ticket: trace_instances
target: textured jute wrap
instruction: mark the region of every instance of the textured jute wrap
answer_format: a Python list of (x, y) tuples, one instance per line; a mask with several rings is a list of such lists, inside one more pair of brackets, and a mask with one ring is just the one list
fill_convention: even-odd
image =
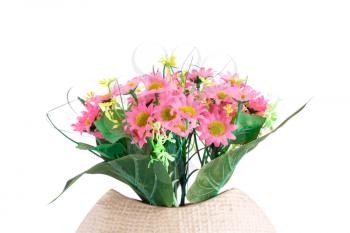
[(273, 226), (259, 207), (245, 194), (237, 189), (232, 189), (204, 202), (197, 204), (191, 204), (184, 207), (173, 208), (159, 207), (148, 205), (136, 200), (128, 198), (113, 190), (108, 191), (96, 204), (88, 214), (79, 227), (77, 233), (142, 233), (146, 232), (157, 233), (191, 233), (195, 232), (206, 233), (224, 233), (228, 232), (239, 233), (275, 233)]

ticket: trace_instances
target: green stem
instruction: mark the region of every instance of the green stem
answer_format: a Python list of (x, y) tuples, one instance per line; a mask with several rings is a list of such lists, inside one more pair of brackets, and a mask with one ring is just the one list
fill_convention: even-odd
[(190, 153), (190, 148), (192, 133), (191, 133), (188, 138), (183, 139), (182, 146), (182, 158), (181, 156), (182, 161), (182, 165), (183, 173), (180, 178), (181, 192), (181, 197), (180, 206), (184, 206), (185, 205), (186, 189), (186, 185), (188, 169), (188, 164), (186, 164), (187, 153)]
[(201, 162), (201, 167), (203, 167), (207, 162), (208, 156), (210, 152), (209, 151), (210, 148), (207, 146), (205, 146), (203, 157), (202, 164)]
[(197, 171), (200, 169), (196, 169), (194, 170), (188, 175), (186, 179), (186, 184), (188, 182), (190, 177)]
[[(66, 138), (72, 142), (76, 144), (78, 144), (78, 142), (69, 137), (58, 128), (53, 122), (50, 117), (49, 111), (46, 115), (48, 120), (53, 127)], [(91, 150), (87, 150), (89, 151), (95, 155), (100, 158), (103, 158), (100, 155)]]
[(195, 133), (195, 129), (193, 129), (194, 135), (194, 141), (196, 149), (196, 152), (198, 156), (198, 158), (201, 164), (202, 164), (202, 160), (200, 156), (199, 149), (198, 148), (197, 137)]
[[(186, 163), (188, 163), (196, 154), (197, 156), (197, 152), (193, 153), (187, 160)], [(198, 152), (203, 150), (206, 148), (202, 148), (198, 150)], [(201, 161), (202, 163), (202, 160)]]
[(181, 170), (183, 171), (181, 175), (179, 180), (181, 187), (181, 195), (180, 206), (184, 206), (185, 205), (186, 187), (186, 163), (185, 165), (186, 159), (186, 149), (187, 139), (183, 139), (182, 143), (181, 158), (182, 162), (181, 163), (182, 167)]

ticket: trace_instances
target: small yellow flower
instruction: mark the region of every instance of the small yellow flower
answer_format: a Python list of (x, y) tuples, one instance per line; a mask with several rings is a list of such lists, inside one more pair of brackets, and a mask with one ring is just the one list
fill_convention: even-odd
[(168, 67), (175, 67), (176, 65), (176, 57), (172, 55), (172, 56), (169, 57), (171, 58), (164, 57), (166, 58), (162, 58), (160, 62), (164, 65)]
[(180, 74), (180, 78), (182, 87), (185, 87), (186, 85), (186, 77), (188, 73), (188, 71), (184, 70), (186, 71), (181, 72)]
[(103, 79), (101, 81), (100, 79), (98, 83), (103, 86), (108, 88), (108, 92), (109, 92), (108, 94), (112, 93), (111, 92), (111, 85), (117, 80), (114, 76), (113, 78)]
[(91, 97), (95, 96), (95, 93), (92, 91), (90, 91), (86, 94), (87, 98), (91, 98)]

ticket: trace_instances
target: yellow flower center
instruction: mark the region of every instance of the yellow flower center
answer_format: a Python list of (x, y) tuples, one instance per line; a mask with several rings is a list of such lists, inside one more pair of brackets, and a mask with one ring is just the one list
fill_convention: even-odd
[(186, 126), (183, 124), (176, 124), (175, 127), (179, 128), (181, 132), (185, 132), (186, 130)]
[(149, 113), (145, 112), (141, 112), (137, 114), (135, 121), (136, 121), (136, 125), (140, 127), (144, 127), (147, 123), (149, 117)]
[(168, 106), (161, 110), (160, 117), (161, 115), (162, 120), (166, 121), (170, 121), (174, 119), (176, 116), (177, 115), (176, 112), (173, 112), (172, 114), (172, 107)]
[(239, 85), (244, 81), (241, 79), (236, 78), (238, 77), (233, 76), (229, 79), (229, 80), (232, 86), (233, 85)]
[(229, 79), (229, 80), (231, 84), (232, 85), (238, 84), (236, 83), (238, 82), (234, 79)]
[(241, 99), (244, 99), (248, 96), (246, 94), (241, 94)]
[(181, 107), (180, 106), (180, 111), (184, 112), (185, 113), (189, 113), (191, 117), (194, 117), (196, 114), (196, 110), (191, 106), (186, 105)]
[(130, 87), (132, 87), (136, 85), (138, 83), (131, 81), (130, 81), (126, 84)]
[(91, 123), (90, 119), (86, 119), (85, 123), (88, 127), (89, 125), (90, 127)]
[(164, 86), (162, 83), (158, 82), (153, 82), (149, 85), (148, 89), (151, 90), (157, 90), (165, 87)]
[(216, 136), (222, 136), (225, 132), (225, 127), (224, 123), (223, 123), (220, 121), (215, 121), (211, 122), (208, 126), (208, 129), (211, 135)]
[(233, 110), (232, 105), (228, 104), (222, 108), (226, 111), (227, 114), (229, 114), (233, 113)]
[(105, 96), (104, 94), (102, 98), (104, 99), (110, 97), (110, 94), (105, 94)]
[(216, 93), (218, 98), (221, 99), (225, 99), (227, 97), (227, 93), (224, 92), (224, 91), (220, 91)]

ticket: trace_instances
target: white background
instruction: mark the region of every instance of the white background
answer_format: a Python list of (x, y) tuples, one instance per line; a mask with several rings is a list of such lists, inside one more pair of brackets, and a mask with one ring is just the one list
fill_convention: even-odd
[(241, 161), (229, 185), (240, 188), (251, 196), (264, 210), (280, 233), (311, 233), (350, 232), (350, 187), (349, 119), (350, 37), (349, 32), (350, 10), (345, 1), (276, 1), (185, 1), (122, 1), (62, 0), (6, 1), (0, 0), (0, 133), (1, 137), (0, 180), (0, 232), (8, 233), (17, 232), (74, 232), (87, 212), (103, 193), (112, 187), (130, 196), (134, 195), (127, 187), (107, 177), (95, 175), (85, 176), (55, 203), (51, 205), (46, 204), (60, 192), (66, 180), (98, 162), (91, 154), (79, 151), (49, 125), (45, 118), (46, 111), (64, 102), (66, 90), (72, 86), (95, 82), (104, 77), (117, 76), (124, 80), (134, 76), (130, 58), (135, 47), (142, 42), (151, 41), (161, 44), (170, 51), (179, 44), (186, 43), (196, 45), (203, 55), (222, 50), (233, 56), (242, 75), (249, 75), (250, 83), (260, 90), (281, 98), (280, 120), (311, 97), (315, 97), (306, 109), (276, 134), (272, 136)]

